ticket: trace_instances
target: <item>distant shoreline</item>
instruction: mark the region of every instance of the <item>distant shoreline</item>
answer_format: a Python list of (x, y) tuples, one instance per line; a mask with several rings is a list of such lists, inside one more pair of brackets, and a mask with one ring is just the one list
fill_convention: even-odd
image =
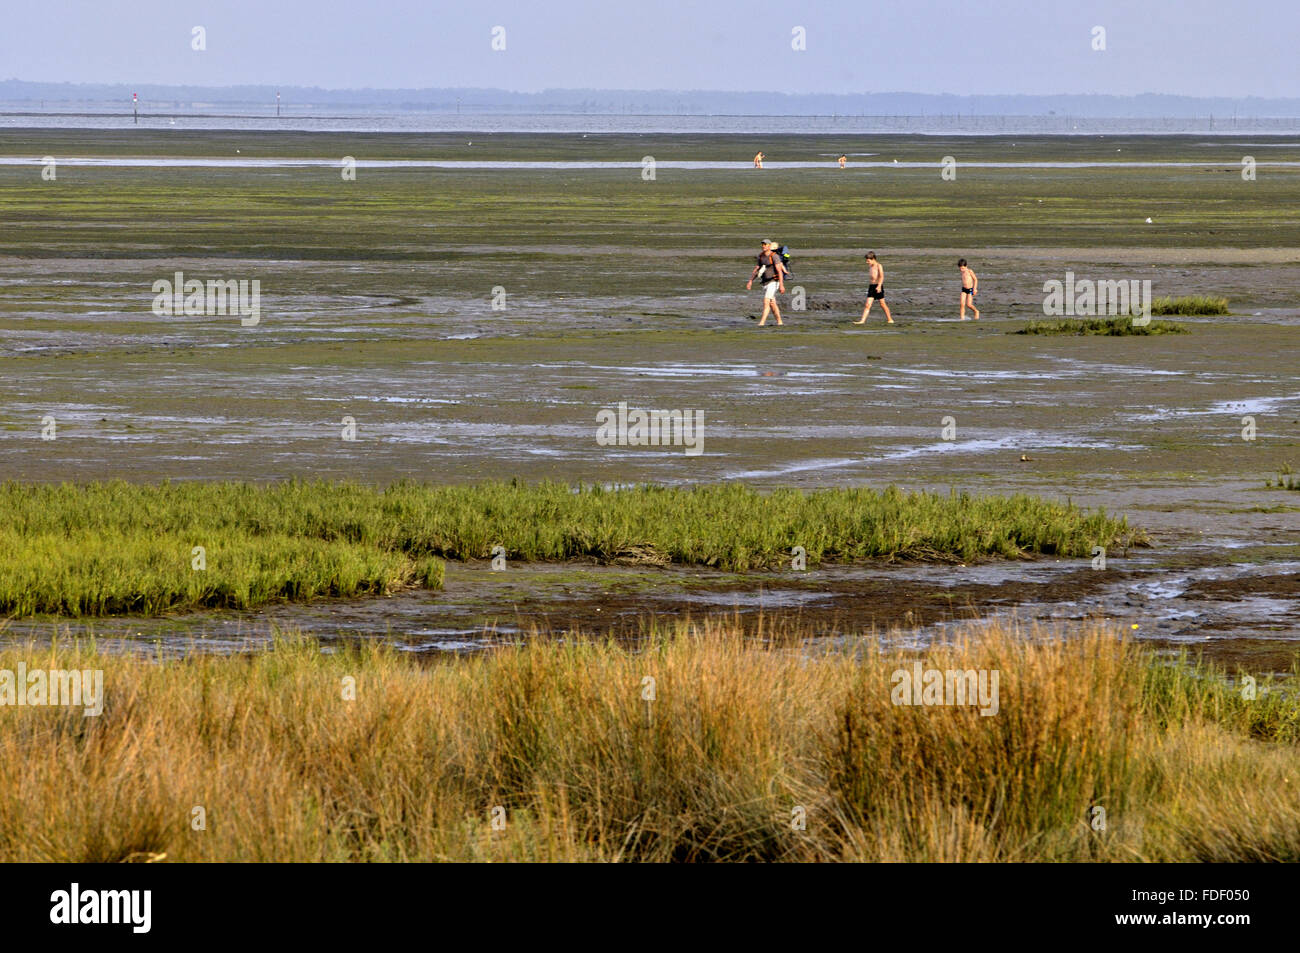
[(296, 103), (279, 116), (263, 104), (243, 111), (236, 104), (222, 105), (222, 111), (141, 109), (137, 121), (129, 106), (35, 109), (33, 104), (0, 104), (0, 129), (84, 129), (181, 128), (191, 130), (278, 130), (288, 132), (623, 134), (762, 135), (843, 136), (847, 135), (1022, 136), (1182, 135), (1215, 136), (1300, 134), (1300, 117), (1085, 117), (1058, 115), (834, 115), (774, 115), (581, 112), (496, 110), (387, 109), (347, 112), (332, 106), (320, 114)]

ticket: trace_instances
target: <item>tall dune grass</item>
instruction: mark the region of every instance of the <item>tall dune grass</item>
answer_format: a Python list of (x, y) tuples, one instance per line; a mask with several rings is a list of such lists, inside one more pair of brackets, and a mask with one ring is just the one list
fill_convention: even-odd
[[(249, 658), (197, 655), (176, 662), (96, 655), (86, 647), (0, 650), (0, 666), (102, 667), (108, 697), (102, 716), (85, 718), (79, 709), (0, 708), (0, 861), (392, 861), (437, 860), (767, 861), (1300, 861), (1299, 726), (1295, 697), (1268, 683), (1249, 701), (1211, 669), (1157, 659), (1098, 624), (1057, 632), (1001, 626), (970, 630), (921, 654), (863, 639), (826, 651), (793, 628), (746, 641), (734, 624), (717, 621), (656, 629), (639, 645), (540, 638), (468, 658), (427, 663), (376, 644), (324, 652), (313, 642), (288, 638)], [(987, 717), (968, 707), (905, 707), (891, 703), (891, 674), (919, 657), (927, 668), (999, 670), (999, 712)]]
[[(350, 484), (295, 481), (270, 485), (219, 482), (143, 485), (115, 482), (72, 485), (0, 484), (0, 612), (22, 615), (44, 612), (79, 614), (148, 613), (205, 606), (244, 608), (276, 600), (386, 592), (406, 584), (441, 586), (442, 560), (488, 558), (499, 544), (512, 559), (703, 565), (741, 571), (782, 565), (796, 545), (804, 547), (809, 563), (887, 558), (969, 560), (981, 557), (1015, 558), (1038, 553), (1083, 557), (1097, 544), (1114, 549), (1145, 541), (1124, 519), (1033, 496), (981, 497), (853, 488), (763, 493), (735, 484), (690, 488), (576, 489), (556, 483), (437, 486), (405, 482), (382, 489)], [(203, 547), (207, 568), (194, 570), (194, 547)]]

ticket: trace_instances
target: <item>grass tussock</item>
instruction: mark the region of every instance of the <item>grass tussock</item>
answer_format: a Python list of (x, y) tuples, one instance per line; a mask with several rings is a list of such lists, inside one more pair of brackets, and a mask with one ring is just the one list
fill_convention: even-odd
[(1131, 315), (1109, 318), (1085, 319), (1071, 319), (1055, 321), (1034, 321), (1012, 333), (1028, 335), (1062, 335), (1135, 336), (1187, 333), (1187, 328), (1174, 322), (1152, 320), (1146, 325), (1134, 325)]
[(1098, 625), (1058, 634), (999, 626), (971, 631), (918, 657), (926, 668), (999, 672), (998, 712), (986, 717), (970, 706), (898, 706), (890, 700), (897, 670), (910, 668), (918, 656), (866, 641), (827, 653), (788, 630), (764, 641), (744, 640), (732, 624), (715, 622), (657, 630), (642, 645), (544, 640), (432, 665), (372, 643), (325, 654), (311, 641), (287, 639), (249, 658), (202, 655), (164, 663), (68, 648), (0, 650), (0, 667), (103, 668), (107, 703), (98, 718), (68, 708), (11, 708), (0, 743), (0, 861), (395, 861), (434, 860), (735, 861), (1300, 861), (1296, 698), (1265, 682), (1251, 701), (1209, 668), (1158, 660)]
[(1159, 297), (1152, 301), (1151, 311), (1153, 315), (1166, 316), (1224, 316), (1230, 314), (1228, 298), (1219, 296), (1193, 295), (1192, 296), (1168, 297)]
[(981, 497), (853, 488), (763, 493), (735, 484), (690, 488), (574, 489), (564, 484), (447, 486), (402, 482), (381, 490), (361, 485), (296, 481), (263, 486), (229, 482), (144, 485), (115, 482), (73, 485), (0, 484), (0, 611), (14, 615), (148, 613), (204, 607), (247, 608), (273, 601), (385, 593), (406, 585), (441, 586), (444, 560), (483, 559), (499, 544), (513, 560), (593, 559), (611, 563), (703, 565), (739, 571), (785, 565), (794, 546), (804, 546), (809, 564), (882, 558), (957, 560), (1042, 554), (1084, 557), (1097, 545), (1115, 549), (1146, 541), (1124, 519), (1033, 496)]
[(1284, 464), (1279, 469), (1276, 479), (1266, 479), (1265, 486), (1271, 488), (1300, 491), (1300, 476), (1295, 475), (1293, 467), (1289, 464)]

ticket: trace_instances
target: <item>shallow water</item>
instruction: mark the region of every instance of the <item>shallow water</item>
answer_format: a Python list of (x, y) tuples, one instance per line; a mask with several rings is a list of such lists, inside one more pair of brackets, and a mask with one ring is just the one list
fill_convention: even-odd
[[(218, 168), (241, 169), (278, 168), (340, 168), (341, 159), (234, 157), (70, 157), (57, 158), (58, 165), (74, 168)], [(535, 161), (475, 160), (355, 159), (357, 169), (432, 169), (500, 171), (538, 170), (642, 170), (643, 161), (590, 160), (586, 161), (544, 160)], [(1199, 169), (1222, 168), (1226, 161), (1130, 161), (1117, 159), (1104, 161), (1030, 161), (1020, 162), (962, 161), (959, 167), (974, 169)], [(654, 159), (655, 169), (702, 171), (736, 171), (754, 168), (751, 161), (701, 161)], [(939, 169), (942, 162), (891, 161), (852, 161), (845, 169)], [(835, 162), (787, 161), (765, 161), (764, 170), (817, 169), (836, 168)], [(0, 166), (43, 166), (45, 159), (0, 156)], [(1257, 161), (1257, 168), (1300, 168), (1300, 162), (1279, 160)]]
[(30, 103), (0, 104), (0, 125), (46, 128), (185, 130), (295, 130), (313, 132), (512, 132), (593, 134), (736, 133), (780, 134), (795, 131), (813, 135), (857, 133), (904, 133), (916, 135), (1069, 135), (1198, 134), (1227, 137), (1300, 131), (1300, 119), (1241, 118), (1129, 118), (1058, 116), (885, 115), (773, 116), (586, 114), (457, 111), (453, 112), (391, 110), (380, 107), (313, 107), (309, 104), (286, 105), (278, 117), (273, 102), (263, 107), (223, 104), (206, 108), (190, 103), (147, 104), (134, 120), (128, 103), (52, 105), (38, 110)]
[(1163, 564), (1170, 552), (1136, 551), (1098, 571), (1086, 560), (1041, 559), (1024, 562), (991, 562), (969, 566), (910, 564), (817, 567), (805, 572), (748, 573), (742, 576), (701, 569), (654, 570), (587, 566), (514, 564), (504, 572), (493, 572), (485, 563), (451, 564), (443, 592), (414, 591), (376, 600), (321, 602), (305, 606), (273, 606), (258, 611), (196, 613), (167, 619), (23, 620), (9, 623), (4, 637), (43, 643), (52, 637), (94, 639), (106, 649), (164, 654), (244, 651), (266, 646), (278, 629), (307, 631), (325, 640), (380, 637), (410, 652), (466, 652), (525, 641), (535, 632), (554, 634), (609, 632), (634, 637), (650, 615), (662, 621), (720, 616), (749, 627), (794, 623), (822, 637), (873, 634), (889, 639), (915, 627), (923, 639), (975, 621), (1012, 620), (1049, 626), (1102, 617), (1161, 650), (1191, 649), (1259, 671), (1285, 673), (1300, 646), (1300, 560), (1206, 564), (1212, 553), (1206, 546), (1183, 554), (1199, 564), (1172, 569)]

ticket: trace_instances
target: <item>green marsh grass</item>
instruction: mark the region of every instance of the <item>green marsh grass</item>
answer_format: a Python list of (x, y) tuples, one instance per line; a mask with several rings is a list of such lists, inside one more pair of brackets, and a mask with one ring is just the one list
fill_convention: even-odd
[[(85, 718), (80, 708), (10, 707), (0, 742), (0, 861), (110, 862), (143, 858), (173, 861), (1300, 861), (1300, 722), (1295, 695), (1262, 678), (1257, 699), (1247, 702), (1220, 672), (1190, 659), (1160, 659), (1097, 622), (1054, 631), (1004, 624), (970, 629), (921, 652), (868, 637), (820, 647), (794, 624), (752, 640), (722, 620), (651, 627), (639, 644), (532, 636), (522, 645), (429, 662), (374, 641), (331, 648), (290, 636), (249, 657), (195, 654), (180, 661), (95, 653), (91, 646), (3, 647), (0, 667), (103, 669), (104, 713)], [(988, 717), (966, 706), (894, 706), (891, 675), (919, 658), (925, 668), (999, 671), (999, 711)], [(206, 830), (190, 826), (196, 804), (206, 809)], [(644, 677), (655, 678), (655, 700), (641, 699)], [(505, 829), (491, 827), (495, 807), (505, 809)], [(1105, 830), (1092, 826), (1098, 806), (1106, 810)]]
[[(485, 559), (501, 544), (510, 560), (547, 561), (583, 559), (626, 564), (710, 566), (738, 572), (786, 565), (794, 546), (805, 547), (809, 564), (879, 559), (971, 561), (982, 557), (1018, 558), (1039, 553), (1083, 558), (1097, 545), (1115, 549), (1146, 542), (1124, 519), (1029, 495), (991, 497), (857, 488), (763, 493), (735, 484), (682, 488), (576, 489), (561, 483), (440, 486), (403, 482), (381, 489), (354, 484), (298, 481), (266, 485), (221, 482), (144, 485), (117, 482), (54, 485), (11, 483), (0, 484), (0, 509), (8, 519), (0, 534), (0, 611), (16, 615), (146, 613), (198, 607), (247, 608), (273, 601), (385, 593), (405, 585), (441, 586), (443, 560)], [(194, 547), (205, 549), (206, 569), (193, 570)]]
[[(0, 534), (0, 610), (18, 616), (46, 613), (95, 616), (128, 613), (154, 615), (173, 609), (205, 607), (243, 609), (281, 600), (302, 602), (316, 597), (380, 595), (416, 581), (430, 588), (441, 588), (441, 563), (414, 562), (402, 553), (330, 539), (258, 533), (238, 527), (195, 526), (189, 532), (132, 530), (17, 533), (7, 528)], [(203, 546), (207, 569), (194, 569), (194, 546)]]
[(1087, 319), (1071, 319), (1055, 321), (1034, 321), (1012, 333), (1026, 335), (1067, 335), (1138, 336), (1187, 333), (1187, 328), (1174, 322), (1152, 320), (1147, 325), (1135, 326), (1131, 315), (1109, 318)]
[(1195, 295), (1174, 298), (1170, 297), (1162, 297), (1154, 299), (1151, 309), (1152, 315), (1169, 316), (1224, 316), (1230, 314), (1228, 298), (1218, 296)]
[(1285, 464), (1280, 467), (1275, 480), (1269, 479), (1265, 481), (1266, 487), (1297, 491), (1300, 491), (1300, 476), (1296, 476), (1290, 464)]

